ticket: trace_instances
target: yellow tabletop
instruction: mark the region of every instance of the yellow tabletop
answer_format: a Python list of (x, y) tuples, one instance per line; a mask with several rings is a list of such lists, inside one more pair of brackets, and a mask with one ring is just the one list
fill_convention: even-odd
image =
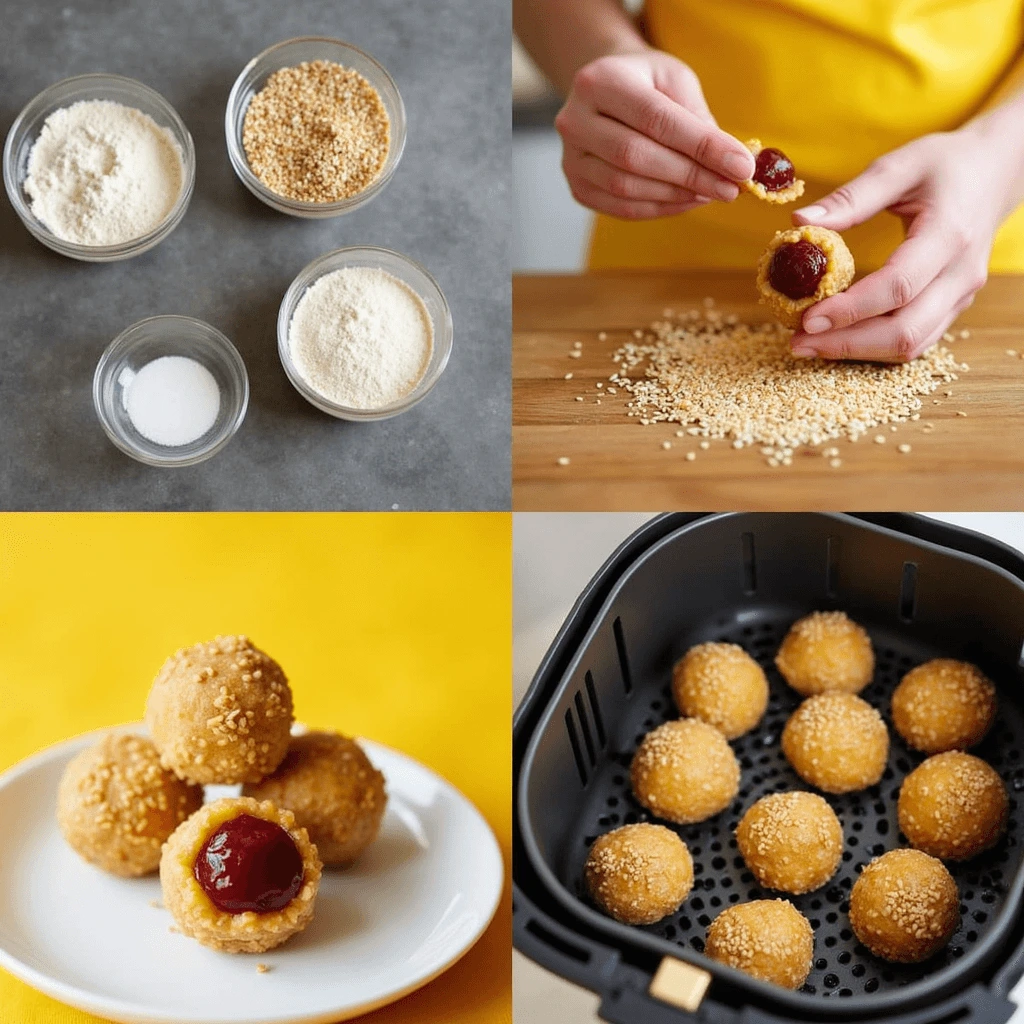
[[(224, 633), (245, 633), (281, 663), (292, 682), (297, 720), (392, 745), (438, 771), (471, 799), (492, 826), (503, 849), (507, 886), (496, 918), (476, 946), (448, 972), (421, 990), (362, 1019), (377, 1024), (510, 1022), (511, 638), (511, 516), (386, 514), (86, 514), (0, 515), (0, 769), (75, 733), (141, 718), (149, 685), (165, 657), (180, 647)], [(83, 1024), (96, 1018), (59, 1004), (0, 971), (0, 1024)]]

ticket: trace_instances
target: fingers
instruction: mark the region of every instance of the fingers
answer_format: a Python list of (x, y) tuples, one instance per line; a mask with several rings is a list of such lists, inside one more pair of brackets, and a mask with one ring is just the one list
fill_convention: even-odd
[(696, 194), (730, 202), (738, 196), (739, 187), (701, 166), (694, 160), (659, 143), (622, 123), (584, 108), (578, 107), (564, 118), (560, 117), (559, 129), (565, 141), (579, 150), (595, 155), (614, 167), (636, 176), (667, 182), (686, 189)]
[(585, 181), (617, 198), (635, 201), (648, 201), (662, 203), (691, 203), (699, 197), (692, 191), (666, 182), (638, 176), (614, 167), (597, 157), (574, 149), (567, 149), (563, 158), (563, 171), (568, 179)]
[(684, 63), (670, 56), (667, 60), (659, 61), (654, 70), (654, 86), (677, 103), (691, 111), (700, 119), (712, 125), (718, 125), (707, 104), (697, 75)]
[(793, 336), (791, 343), (793, 353), (799, 356), (891, 362), (906, 362), (915, 358), (936, 342), (962, 308), (965, 297), (973, 293), (964, 288), (960, 275), (942, 274), (926, 287), (918, 297), (892, 314), (872, 317), (845, 328), (838, 328), (821, 335), (810, 335), (800, 332)]
[(861, 223), (893, 204), (917, 183), (915, 175), (908, 174), (908, 169), (888, 157), (874, 162), (860, 175), (810, 206), (795, 211), (791, 217), (797, 226), (811, 224), (842, 231)]
[[(733, 181), (743, 181), (754, 173), (754, 159), (744, 145), (701, 116), (657, 89), (631, 66), (619, 63), (604, 67), (591, 65), (580, 72), (574, 85), (581, 98), (596, 111), (627, 126), (671, 151), (688, 156), (699, 166)], [(707, 109), (701, 94), (701, 112)], [(689, 96), (693, 91), (691, 85), (684, 94)]]
[(572, 184), (572, 193), (574, 198), (583, 205), (598, 212), (604, 213), (617, 218), (628, 220), (643, 220), (677, 215), (707, 204), (712, 200), (700, 197), (688, 202), (664, 203), (646, 200), (635, 200), (625, 199), (611, 194), (586, 181), (580, 180)]
[(947, 251), (940, 238), (925, 226), (915, 226), (915, 233), (900, 245), (882, 268), (853, 284), (847, 291), (823, 300), (808, 309), (804, 315), (803, 328), (809, 334), (817, 334), (835, 328), (842, 328), (901, 308), (912, 302), (957, 254)]

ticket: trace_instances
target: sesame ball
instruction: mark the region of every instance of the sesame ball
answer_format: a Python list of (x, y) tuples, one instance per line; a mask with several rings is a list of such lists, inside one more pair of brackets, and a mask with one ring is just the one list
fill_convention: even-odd
[(910, 746), (925, 753), (932, 754), (950, 750), (964, 750), (977, 744), (985, 736), (995, 717), (997, 707), (995, 687), (975, 665), (951, 659), (935, 659), (911, 669), (903, 678), (893, 694), (891, 708), (894, 727)]
[(694, 878), (692, 858), (685, 843), (672, 830), (660, 825), (640, 823), (623, 826), (597, 838), (591, 847), (585, 867), (585, 878), (588, 890), (596, 903), (619, 922), (635, 925), (653, 924), (677, 910), (691, 890)]
[(886, 960), (904, 963), (914, 963), (926, 960), (946, 945), (957, 927), (959, 916), (959, 892), (951, 875), (940, 861), (918, 850), (897, 848), (869, 862), (854, 885), (850, 897), (849, 919), (856, 938), (876, 955)]
[(825, 792), (837, 794), (858, 791), (875, 784), (881, 779), (888, 758), (889, 738), (887, 729), (877, 710), (857, 696), (847, 693), (824, 693), (805, 699), (791, 716), (783, 729), (781, 744), (784, 755), (801, 778)]
[(870, 639), (865, 630), (840, 611), (812, 613), (793, 624), (783, 641), (775, 660), (776, 666), (789, 685), (803, 696), (829, 692), (859, 693), (871, 680), (874, 669), (874, 655)]
[(738, 790), (740, 775), (739, 763), (725, 738), (716, 728), (696, 719), (681, 719), (667, 722), (648, 733), (636, 751), (631, 764), (631, 781), (634, 793), (639, 802), (657, 816), (678, 824), (691, 824), (710, 818), (728, 806)]
[(807, 893), (824, 886), (836, 872), (842, 856), (843, 832), (840, 822), (830, 805), (820, 795), (799, 791), (772, 794), (763, 797), (747, 810), (736, 829), (738, 848), (748, 867), (762, 887), (797, 894)]
[(692, 647), (676, 664), (673, 671), (673, 692), (676, 704), (683, 715), (697, 718), (717, 728), (729, 739), (737, 738), (755, 727), (761, 719), (767, 706), (769, 694), (767, 679), (759, 664), (737, 644), (709, 642)]
[(997, 843), (1006, 826), (1008, 811), (1008, 795), (1002, 780), (996, 771), (981, 759), (959, 751), (949, 751), (928, 758), (904, 779), (898, 802), (899, 827), (913, 846), (937, 858), (954, 861), (968, 860)]
[(245, 785), (243, 793), (258, 800), (267, 800), (293, 813), (298, 825), (306, 829), (324, 865), (345, 865), (353, 863), (377, 835), (387, 802), (384, 776), (375, 769), (358, 743), (337, 733), (310, 732), (293, 738), (286, 757), (274, 772), (259, 783)]
[(293, 715), (291, 690), (280, 666), (244, 636), (225, 636), (179, 651), (167, 660), (155, 679), (147, 701), (146, 720), (163, 765), (189, 781), (202, 784), (230, 784), (257, 782), (278, 767), (287, 752)]
[(158, 752), (150, 740), (141, 736), (112, 734), (75, 756), (66, 767), (58, 789), (57, 820), (62, 833), (71, 847), (87, 861), (115, 875), (130, 877), (154, 872), (159, 865), (162, 845), (180, 824), (203, 804), (202, 788), (185, 783), (161, 766)]
[(787, 899), (757, 900), (728, 907), (708, 927), (704, 952), (708, 957), (760, 979), (791, 989), (798, 989), (804, 984), (812, 965), (814, 938), (812, 929), (806, 918)]

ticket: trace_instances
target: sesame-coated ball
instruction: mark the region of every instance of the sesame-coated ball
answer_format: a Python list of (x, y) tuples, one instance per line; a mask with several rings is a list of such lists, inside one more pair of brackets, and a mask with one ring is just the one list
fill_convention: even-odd
[(959, 892), (951, 875), (940, 861), (918, 850), (896, 848), (869, 862), (854, 885), (850, 897), (849, 919), (856, 937), (876, 955), (887, 960), (904, 963), (914, 963), (926, 960), (946, 945), (957, 927), (959, 916)]
[(278, 767), (288, 749), (292, 719), (292, 695), (282, 668), (244, 636), (224, 636), (178, 651), (162, 667), (153, 684), (147, 704), (146, 721), (164, 766), (190, 781), (203, 784), (229, 784), (257, 782)]
[(677, 910), (691, 890), (694, 878), (692, 858), (685, 843), (672, 830), (660, 825), (640, 823), (623, 826), (597, 838), (591, 847), (585, 867), (585, 878), (588, 890), (596, 903), (619, 922), (635, 925), (653, 924)]
[(959, 751), (949, 751), (929, 757), (903, 780), (898, 802), (899, 827), (914, 847), (938, 858), (954, 861), (968, 860), (997, 843), (1006, 826), (1008, 811), (1008, 795), (1000, 775), (983, 760)]
[(786, 899), (750, 901), (727, 908), (708, 927), (704, 953), (710, 958), (763, 980), (792, 990), (803, 986), (812, 966), (814, 939), (813, 931), (807, 919)]
[(995, 687), (977, 667), (969, 663), (941, 658), (927, 662), (912, 669), (903, 678), (893, 694), (891, 708), (894, 727), (911, 747), (930, 754), (951, 750), (965, 750), (981, 741), (991, 726), (996, 714), (997, 706)]
[(792, 688), (804, 696), (828, 692), (859, 693), (871, 680), (874, 669), (874, 652), (867, 632), (841, 611), (812, 613), (793, 624), (783, 641), (775, 660), (777, 668)]
[(158, 869), (162, 845), (180, 824), (203, 804), (202, 788), (185, 783), (161, 766), (158, 752), (150, 740), (142, 736), (110, 734), (74, 757), (66, 768), (58, 788), (57, 821), (68, 844), (87, 861), (111, 873), (128, 877), (143, 875)]
[(837, 794), (858, 791), (875, 784), (881, 779), (888, 758), (889, 738), (887, 729), (877, 710), (857, 696), (847, 693), (824, 693), (805, 699), (791, 716), (783, 729), (781, 744), (784, 755), (801, 778), (825, 792)]
[(836, 872), (842, 856), (843, 832), (840, 822), (830, 805), (820, 795), (799, 791), (766, 795), (746, 811), (736, 830), (738, 848), (748, 867), (762, 887), (797, 894), (807, 893), (824, 886)]
[(739, 763), (725, 738), (716, 728), (696, 719), (680, 719), (667, 722), (648, 733), (636, 751), (631, 764), (631, 782), (636, 799), (655, 815), (678, 824), (691, 824), (710, 818), (728, 806), (738, 790), (740, 775)]
[(707, 642), (690, 648), (674, 667), (672, 687), (676, 704), (683, 715), (697, 718), (717, 728), (729, 739), (737, 738), (755, 727), (763, 716), (768, 703), (769, 691), (767, 680), (761, 666), (739, 646), (731, 643)]
[(306, 829), (325, 865), (346, 865), (355, 861), (376, 836), (383, 817), (387, 801), (384, 776), (375, 769), (358, 743), (337, 733), (311, 732), (293, 738), (286, 757), (274, 772), (259, 783), (245, 785), (244, 795), (271, 802), (292, 812), (299, 826)]

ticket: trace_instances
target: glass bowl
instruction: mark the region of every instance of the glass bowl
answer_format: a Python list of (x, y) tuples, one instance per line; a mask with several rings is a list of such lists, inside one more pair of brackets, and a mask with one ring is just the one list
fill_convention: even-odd
[[(263, 202), (279, 212), (305, 218), (328, 218), (350, 212), (367, 203), (384, 189), (396, 170), (404, 149), (406, 137), (406, 118), (404, 106), (396, 84), (389, 74), (374, 58), (352, 45), (328, 37), (299, 37), (275, 44), (252, 59), (238, 76), (229, 95), (225, 115), (225, 130), (229, 159), (236, 174), (245, 186)], [(352, 69), (363, 75), (381, 96), (390, 120), (390, 144), (385, 163), (376, 179), (366, 188), (354, 196), (331, 203), (322, 203), (299, 201), (278, 194), (265, 186), (251, 170), (242, 141), (244, 118), (253, 95), (262, 89), (268, 77), (277, 70), (316, 60), (328, 60)]]
[[(242, 358), (227, 337), (205, 322), (185, 316), (160, 315), (138, 321), (116, 337), (100, 358), (93, 378), (93, 401), (101, 425), (114, 445), (138, 461), (155, 466), (188, 466), (204, 461), (218, 452), (232, 439), (245, 417), (249, 394), (248, 378)], [(220, 389), (220, 406), (216, 422), (202, 437), (186, 445), (170, 447), (155, 443), (138, 432), (127, 414), (122, 378), (126, 370), (136, 372), (153, 360), (163, 356), (184, 356), (200, 362), (214, 377)]]
[[(31, 233), (46, 246), (66, 256), (85, 261), (110, 262), (139, 255), (163, 241), (182, 220), (194, 190), (196, 161), (192, 137), (176, 111), (160, 94), (134, 79), (112, 74), (86, 74), (62, 80), (42, 91), (21, 111), (8, 133), (3, 155), (3, 174), (6, 191), (17, 214)], [(47, 117), (58, 109), (86, 100), (107, 100), (138, 109), (171, 131), (181, 151), (184, 176), (182, 190), (174, 206), (162, 222), (149, 233), (122, 243), (100, 246), (78, 244), (58, 238), (31, 212), (29, 200), (23, 189), (31, 149)]]
[[(385, 248), (366, 246), (338, 249), (320, 256), (305, 267), (293, 281), (282, 300), (277, 321), (278, 352), (284, 369), (292, 384), (306, 400), (322, 411), (341, 419), (359, 421), (387, 419), (406, 411), (423, 399), (437, 383), (448, 362), (453, 347), (453, 326), (449, 306), (438, 284), (425, 268), (407, 257)], [(291, 357), (288, 335), (295, 308), (308, 287), (325, 274), (347, 267), (369, 267), (383, 270), (405, 283), (421, 298), (433, 322), (433, 347), (427, 367), (422, 377), (411, 391), (396, 402), (373, 409), (354, 408), (337, 404), (313, 389), (300, 374)]]

